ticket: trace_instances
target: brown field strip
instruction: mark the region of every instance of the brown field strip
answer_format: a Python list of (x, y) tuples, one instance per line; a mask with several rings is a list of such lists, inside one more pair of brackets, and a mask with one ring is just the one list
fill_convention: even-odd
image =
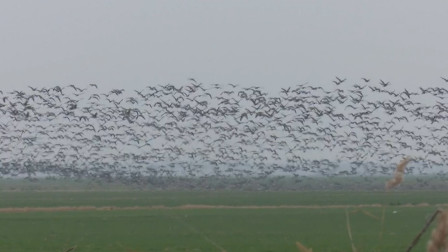
[[(183, 209), (322, 209), (337, 208), (341, 209), (352, 208), (376, 208), (385, 207), (389, 205), (373, 204), (362, 204), (358, 205), (268, 205), (264, 206), (250, 205), (233, 206), (229, 205), (191, 205), (169, 206), (158, 205), (152, 206), (136, 206), (128, 207), (106, 206), (97, 207), (93, 206), (71, 206), (49, 207), (12, 207), (0, 208), (0, 213), (13, 213), (36, 212), (57, 212), (80, 211), (108, 211), (131, 210), (151, 210), (164, 209), (168, 210)], [(432, 205), (427, 203), (423, 203), (419, 204), (404, 204), (394, 207), (427, 207)], [(437, 204), (436, 207), (447, 207), (448, 204)]]

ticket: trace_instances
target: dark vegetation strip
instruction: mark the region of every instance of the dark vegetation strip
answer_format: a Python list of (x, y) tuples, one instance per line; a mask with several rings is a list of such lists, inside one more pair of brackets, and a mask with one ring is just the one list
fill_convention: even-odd
[(125, 191), (114, 192), (88, 191), (86, 192), (0, 192), (1, 197), (0, 208), (31, 207), (58, 207), (62, 206), (71, 207), (85, 206), (100, 207), (114, 206), (119, 207), (128, 207), (139, 206), (143, 207), (160, 206), (172, 207), (186, 205), (207, 205), (214, 206), (218, 205), (233, 206), (271, 206), (288, 205), (292, 206), (321, 205), (325, 206), (334, 205), (369, 205), (376, 204), (390, 206), (429, 204), (430, 205), (444, 204), (448, 203), (448, 197), (445, 191), (402, 191), (380, 192), (350, 192), (338, 191), (334, 192), (328, 191), (316, 192), (252, 192), (230, 191)]

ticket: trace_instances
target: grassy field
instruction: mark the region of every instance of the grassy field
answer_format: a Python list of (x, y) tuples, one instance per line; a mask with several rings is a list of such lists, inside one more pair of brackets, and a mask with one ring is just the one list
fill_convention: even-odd
[[(343, 176), (325, 177), (321, 176), (293, 177), (282, 176), (278, 177), (266, 177), (262, 178), (248, 177), (237, 178), (227, 177), (213, 176), (211, 177), (194, 178), (188, 177), (171, 177), (149, 178), (133, 181), (104, 181), (100, 179), (91, 179), (85, 178), (81, 179), (59, 178), (60, 179), (45, 178), (30, 180), (7, 178), (0, 179), (0, 191), (8, 191), (21, 190), (36, 191), (49, 190), (53, 191), (82, 190), (120, 191), (127, 190), (174, 190), (178, 191), (183, 190), (215, 190), (262, 191), (330, 191), (358, 191), (362, 190), (367, 191), (384, 191), (385, 183), (392, 177), (388, 176)], [(448, 191), (448, 177), (441, 175), (423, 175), (415, 176), (410, 174), (406, 174), (405, 182), (400, 185), (401, 190), (413, 191), (424, 190), (443, 190)]]
[[(354, 244), (359, 251), (404, 251), (434, 211), (442, 204), (448, 203), (448, 195), (442, 191), (410, 191), (374, 192), (336, 191), (288, 192), (211, 191), (131, 191), (127, 190), (107, 191), (0, 191), (0, 244), (0, 251), (65, 251), (73, 247), (75, 252), (86, 251), (279, 251), (298, 251), (295, 242), (299, 241), (315, 251), (351, 251), (351, 244), (347, 231), (347, 222), (346, 213), (348, 213)], [(427, 232), (413, 251), (424, 251), (430, 232)], [(52, 208), (62, 206), (74, 207), (85, 206), (99, 207), (97, 210), (64, 209)], [(215, 206), (213, 208), (204, 208), (199, 205)], [(185, 205), (195, 205), (198, 207), (185, 207)], [(122, 209), (126, 207), (136, 207), (133, 209)], [(384, 224), (381, 222), (384, 213)], [(224, 208), (218, 206), (234, 206)]]

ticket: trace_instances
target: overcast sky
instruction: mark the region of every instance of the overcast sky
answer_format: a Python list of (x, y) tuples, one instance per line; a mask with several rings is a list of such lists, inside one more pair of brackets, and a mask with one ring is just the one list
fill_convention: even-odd
[(141, 88), (147, 85), (168, 84), (183, 85), (191, 76), (204, 83), (233, 83), (245, 86), (259, 85), (267, 89), (290, 86), (306, 82), (315, 85), (330, 85), (335, 76), (344, 77), (353, 84), (363, 77), (388, 80), (398, 88), (448, 84), (443, 82), (439, 77), (448, 75), (448, 1), (360, 1), (315, 1), (243, 1), (239, 0), (207, 1), (166, 0), (156, 1), (119, 0), (34, 1), (15, 0), (0, 2), (0, 89), (24, 89), (28, 86), (47, 86), (77, 84), (81, 86), (96, 83), (106, 88)]

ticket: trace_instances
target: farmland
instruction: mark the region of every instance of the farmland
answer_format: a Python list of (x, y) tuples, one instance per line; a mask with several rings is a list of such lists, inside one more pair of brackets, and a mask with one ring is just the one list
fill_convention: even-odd
[[(128, 190), (121, 188), (102, 190), (32, 190), (6, 190), (0, 192), (0, 251), (65, 251), (71, 248), (77, 251), (298, 251), (294, 242), (298, 241), (316, 251), (351, 251), (351, 244), (347, 231), (347, 213), (349, 218), (354, 244), (359, 251), (403, 251), (422, 228), (426, 220), (435, 210), (448, 202), (444, 191), (318, 191), (216, 191), (170, 191)], [(422, 238), (415, 251), (422, 251), (428, 239), (428, 231)]]

